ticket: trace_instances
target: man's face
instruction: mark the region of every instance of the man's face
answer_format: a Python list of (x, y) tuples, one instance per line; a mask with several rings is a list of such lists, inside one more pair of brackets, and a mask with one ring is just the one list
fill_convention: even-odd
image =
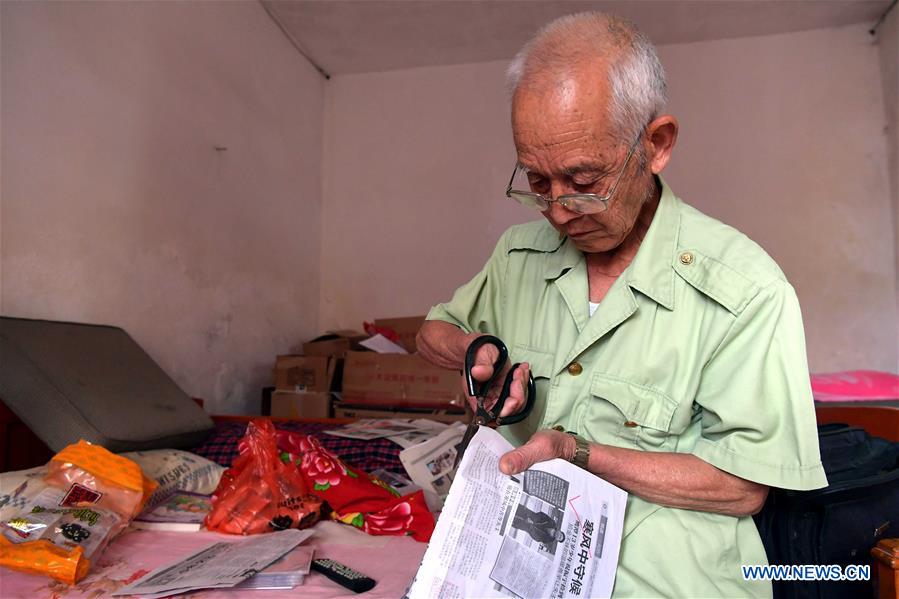
[[(581, 69), (562, 80), (525, 86), (518, 90), (513, 100), (512, 113), (513, 132), (519, 163), (527, 169), (531, 189), (553, 199), (568, 193), (595, 193), (601, 195), (608, 193), (625, 161), (633, 139), (622, 142), (619, 136), (615, 136), (607, 117), (608, 83), (600, 69)], [(632, 230), (642, 207), (654, 190), (654, 182), (649, 169), (640, 166), (641, 140), (636, 151), (629, 162), (606, 211), (588, 215), (573, 212), (553, 202), (543, 214), (558, 231), (568, 236), (579, 250), (586, 253), (608, 252), (618, 247)]]

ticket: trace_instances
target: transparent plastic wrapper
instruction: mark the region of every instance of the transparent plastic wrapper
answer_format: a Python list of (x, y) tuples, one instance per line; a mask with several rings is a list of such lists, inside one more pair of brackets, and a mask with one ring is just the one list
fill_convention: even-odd
[(320, 515), (322, 500), (310, 494), (306, 484), (297, 469), (281, 462), (275, 428), (269, 420), (254, 420), (249, 423), (246, 434), (241, 443), (246, 445), (247, 450), (236, 458), (231, 468), (225, 472), (212, 498), (213, 506), (205, 521), (206, 528), (213, 531), (234, 534), (253, 534), (293, 528), (306, 528), (316, 523)]
[(113, 538), (121, 532), (142, 509), (157, 485), (143, 474), (139, 466), (131, 460), (111, 453), (102, 447), (81, 441), (64, 449), (48, 462), (44, 482), (47, 486), (30, 501), (21, 512), (0, 522), (0, 565), (34, 574), (42, 574), (73, 585), (87, 574), (92, 559), (99, 555)]

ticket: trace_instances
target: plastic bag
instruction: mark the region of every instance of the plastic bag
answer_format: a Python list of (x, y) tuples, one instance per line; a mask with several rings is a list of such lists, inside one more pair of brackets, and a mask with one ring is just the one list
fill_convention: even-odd
[(88, 573), (91, 558), (99, 555), (111, 540), (122, 531), (141, 510), (157, 484), (144, 476), (139, 466), (131, 460), (111, 453), (102, 447), (80, 441), (65, 448), (50, 460), (44, 477), (45, 487), (17, 515), (0, 522), (0, 565), (30, 573), (47, 575), (68, 584), (74, 584)]
[(295, 468), (285, 465), (279, 457), (275, 429), (270, 421), (260, 419), (249, 422), (245, 436), (241, 442), (247, 450), (236, 458), (231, 468), (225, 472), (212, 498), (213, 506), (205, 521), (206, 529), (231, 534), (252, 534), (294, 528), (305, 528), (313, 525), (319, 518), (322, 501), (309, 493), (301, 475)]

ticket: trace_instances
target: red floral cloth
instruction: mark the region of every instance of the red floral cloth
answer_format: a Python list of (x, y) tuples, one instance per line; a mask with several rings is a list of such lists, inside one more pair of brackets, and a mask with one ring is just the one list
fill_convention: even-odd
[[(378, 478), (350, 468), (335, 455), (322, 446), (321, 442), (313, 436), (282, 430), (277, 432), (277, 443), (281, 459), (286, 464), (295, 465), (311, 493), (328, 503), (332, 510), (331, 518), (355, 526), (372, 535), (410, 535), (416, 540), (425, 542), (429, 540), (435, 524), (433, 516), (427, 507), (423, 493), (419, 491), (402, 497), (392, 488)], [(248, 449), (242, 440), (238, 449), (242, 454)]]

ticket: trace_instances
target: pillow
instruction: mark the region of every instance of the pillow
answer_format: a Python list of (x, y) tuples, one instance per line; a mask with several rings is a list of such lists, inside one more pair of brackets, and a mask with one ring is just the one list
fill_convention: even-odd
[(185, 451), (173, 449), (152, 450), (128, 452), (119, 454), (136, 462), (142, 469), (145, 475), (155, 480), (159, 486), (148, 501), (146, 509), (151, 509), (165, 500), (176, 491), (183, 491), (206, 495), (210, 495), (218, 485), (225, 468), (198, 455)]

